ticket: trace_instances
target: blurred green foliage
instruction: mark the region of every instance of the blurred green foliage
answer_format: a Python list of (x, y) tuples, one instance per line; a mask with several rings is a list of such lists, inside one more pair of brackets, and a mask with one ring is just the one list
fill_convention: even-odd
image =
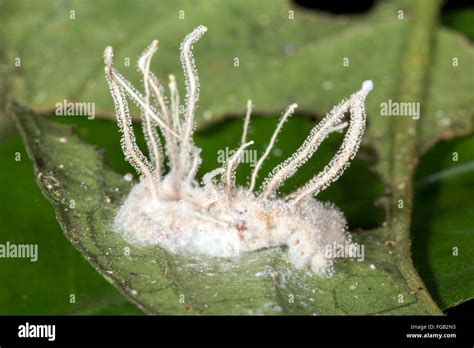
[(411, 229), (413, 238), (413, 255), (415, 264), (421, 276), (431, 291), (433, 296), (443, 310), (471, 298), (474, 285), (474, 256), (472, 249), (474, 242), (474, 202), (472, 198), (474, 194), (474, 138), (470, 136), (451, 141), (443, 141), (435, 146), (421, 158), (415, 178), (415, 198), (413, 214), (413, 221)]

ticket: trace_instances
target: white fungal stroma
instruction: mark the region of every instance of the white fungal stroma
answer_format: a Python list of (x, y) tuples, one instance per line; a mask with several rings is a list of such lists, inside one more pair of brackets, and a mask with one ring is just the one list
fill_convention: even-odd
[[(317, 201), (313, 197), (340, 176), (358, 150), (365, 127), (364, 100), (372, 88), (372, 81), (365, 81), (361, 89), (335, 107), (312, 131), (297, 151), (274, 169), (264, 181), (259, 189), (255, 190), (256, 181), (262, 164), (268, 156), (284, 123), (294, 112), (297, 105), (293, 104), (284, 112), (266, 149), (255, 165), (248, 188), (235, 186), (235, 171), (244, 150), (254, 143), (246, 140), (252, 105), (248, 100), (240, 148), (224, 165), (204, 175), (201, 184), (196, 180), (196, 173), (202, 161), (200, 155), (201, 150), (194, 145), (192, 136), (195, 128), (194, 118), (199, 96), (198, 78), (191, 50), (193, 44), (208, 30), (203, 26), (199, 26), (185, 38), (181, 46), (181, 60), (186, 80), (186, 92), (184, 112), (180, 113), (180, 100), (174, 76), (169, 76), (170, 100), (164, 97), (164, 88), (150, 70), (150, 61), (159, 46), (156, 40), (141, 55), (137, 66), (143, 75), (145, 95), (141, 94), (112, 67), (112, 47), (107, 47), (104, 53), (105, 71), (115, 105), (117, 118), (122, 134), (122, 147), (126, 158), (141, 176), (141, 181), (134, 186), (115, 218), (116, 231), (122, 234), (128, 242), (144, 246), (157, 245), (173, 253), (235, 258), (243, 253), (271, 247), (287, 246), (290, 261), (297, 268), (311, 267), (316, 274), (331, 274), (333, 270), (333, 257), (325, 252), (326, 246), (335, 244), (342, 245), (351, 243), (344, 216), (335, 206)], [(277, 197), (276, 190), (312, 156), (322, 142), (331, 132), (341, 130), (348, 127), (341, 147), (327, 166), (302, 187), (285, 197)], [(127, 101), (128, 97), (140, 108), (144, 132), (149, 150), (149, 161), (136, 145)], [(161, 146), (158, 128), (165, 140), (164, 153)], [(343, 122), (345, 111), (350, 111), (350, 122)], [(165, 157), (169, 170), (163, 174)], [(156, 107), (149, 102), (153, 97)]]

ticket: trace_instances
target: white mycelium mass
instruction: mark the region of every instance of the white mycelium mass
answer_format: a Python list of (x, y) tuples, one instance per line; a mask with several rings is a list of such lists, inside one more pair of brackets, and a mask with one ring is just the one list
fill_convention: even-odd
[[(316, 274), (331, 274), (333, 270), (333, 258), (325, 253), (326, 245), (351, 243), (344, 216), (335, 206), (317, 201), (313, 197), (340, 176), (358, 150), (365, 127), (364, 100), (372, 88), (372, 81), (365, 81), (361, 89), (335, 107), (313, 130), (297, 151), (273, 170), (258, 190), (254, 191), (258, 174), (263, 162), (267, 158), (284, 123), (294, 112), (298, 105), (292, 103), (283, 114), (265, 152), (259, 159), (251, 175), (249, 187), (236, 187), (235, 174), (241, 153), (254, 142), (246, 140), (252, 105), (248, 100), (241, 146), (224, 165), (204, 175), (200, 184), (195, 177), (201, 163), (200, 150), (193, 142), (194, 118), (199, 97), (199, 82), (191, 47), (208, 30), (203, 26), (199, 26), (185, 38), (181, 46), (181, 60), (186, 80), (186, 95), (184, 103), (184, 112), (180, 113), (180, 99), (174, 76), (169, 76), (170, 99), (164, 97), (165, 89), (155, 75), (150, 72), (150, 62), (159, 45), (155, 40), (141, 55), (137, 66), (143, 75), (145, 95), (141, 94), (112, 67), (113, 52), (110, 46), (104, 51), (105, 71), (115, 105), (117, 119), (122, 135), (121, 144), (126, 160), (130, 162), (141, 176), (141, 181), (133, 187), (115, 218), (115, 228), (128, 242), (145, 246), (154, 245), (162, 247), (173, 253), (222, 257), (237, 257), (243, 253), (271, 247), (288, 246), (288, 258), (296, 268), (310, 267)], [(277, 189), (308, 160), (331, 132), (348, 127), (342, 146), (327, 166), (302, 187), (285, 197), (276, 197)], [(136, 145), (127, 99), (131, 99), (140, 108), (150, 159), (145, 156)], [(350, 124), (342, 121), (345, 111), (350, 111)], [(157, 129), (162, 133), (165, 145), (161, 145)], [(169, 169), (167, 173), (163, 171), (165, 159)]]

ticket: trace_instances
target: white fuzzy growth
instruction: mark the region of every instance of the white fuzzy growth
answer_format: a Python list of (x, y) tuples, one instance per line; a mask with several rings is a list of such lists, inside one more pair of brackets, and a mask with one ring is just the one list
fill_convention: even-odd
[(104, 59), (104, 64), (108, 66), (112, 65), (113, 61), (113, 50), (111, 46), (107, 46), (104, 51), (103, 57)]
[[(196, 187), (183, 183), (177, 197), (173, 187), (168, 187), (166, 178), (158, 193), (159, 198), (155, 201), (151, 200), (148, 186), (143, 182), (136, 185), (130, 193), (115, 219), (116, 229), (131, 243), (141, 245), (158, 245), (173, 253), (193, 255), (205, 255), (219, 257), (236, 257), (244, 253), (271, 247), (288, 246), (289, 259), (295, 267), (299, 269), (309, 266), (318, 274), (331, 274), (333, 259), (326, 257), (324, 253), (325, 246), (334, 243), (342, 244), (351, 242), (345, 230), (346, 222), (339, 210), (333, 206), (310, 199), (303, 201), (296, 207), (282, 200), (260, 200), (244, 189), (234, 189), (233, 200), (228, 200), (223, 190), (210, 190), (206, 187)], [(218, 196), (217, 201), (221, 204), (216, 204), (216, 191)], [(206, 182), (210, 182), (210, 177), (206, 177)]]
[(152, 42), (145, 50), (141, 55), (138, 62), (138, 66), (139, 68), (142, 72), (146, 70), (147, 66), (153, 55), (157, 52), (158, 48), (158, 40), (153, 40)]
[(203, 176), (202, 183), (205, 187), (209, 187), (212, 186), (213, 180), (216, 176), (223, 174), (225, 171), (225, 169), (223, 168), (217, 168), (207, 173)]
[(367, 80), (365, 81), (364, 81), (362, 86), (362, 90), (366, 96), (373, 88), (373, 82), (371, 80)]
[(340, 121), (349, 104), (349, 101), (342, 101), (339, 105), (333, 108), (330, 113), (325, 116), (322, 121), (311, 130), (310, 134), (296, 152), (281, 164), (274, 168), (268, 179), (264, 182), (261, 195), (262, 197), (273, 196), (278, 188), (288, 179), (312, 156), (324, 139), (328, 136), (330, 132)]
[(338, 125), (334, 126), (330, 131), (330, 133), (336, 132), (340, 132), (348, 126), (348, 123), (347, 122), (343, 122)]
[(105, 66), (106, 76), (116, 108), (117, 121), (122, 134), (121, 143), (125, 158), (135, 169), (142, 177), (146, 177), (151, 194), (151, 198), (156, 199), (157, 194), (157, 190), (154, 178), (152, 174), (152, 170), (151, 166), (146, 158), (137, 146), (132, 126), (132, 120), (129, 111), (126, 97), (123, 91), (116, 82), (113, 75), (110, 74), (110, 68)]
[[(238, 160), (245, 148), (254, 143), (246, 141), (252, 105), (248, 100), (240, 149), (222, 167), (211, 171), (203, 176), (201, 187), (195, 177), (201, 163), (200, 150), (193, 144), (194, 116), (199, 96), (199, 81), (192, 53), (192, 46), (207, 29), (200, 26), (185, 38), (181, 46), (181, 59), (186, 80), (185, 114), (181, 120), (179, 109), (179, 94), (174, 76), (169, 75), (170, 105), (167, 105), (163, 87), (150, 70), (150, 60), (158, 48), (156, 40), (141, 55), (138, 66), (144, 78), (145, 97), (141, 94), (112, 67), (113, 52), (110, 46), (104, 50), (104, 59), (106, 76), (115, 105), (118, 124), (122, 134), (121, 144), (125, 157), (141, 175), (141, 181), (134, 186), (115, 218), (115, 229), (131, 243), (142, 245), (154, 245), (162, 247), (173, 253), (222, 257), (235, 257), (247, 252), (287, 245), (290, 262), (297, 268), (310, 267), (316, 274), (333, 274), (333, 258), (324, 252), (327, 245), (352, 243), (346, 231), (346, 222), (341, 212), (334, 206), (316, 201), (311, 196), (323, 189), (340, 176), (358, 149), (365, 126), (364, 99), (373, 87), (372, 81), (365, 81), (360, 90), (334, 108), (312, 131), (298, 151), (272, 171), (270, 177), (265, 180), (260, 195), (256, 196), (252, 191), (260, 168), (270, 152), (284, 123), (297, 107), (293, 103), (283, 114), (266, 150), (259, 160), (253, 172), (249, 189), (236, 187), (234, 178)], [(316, 150), (321, 143), (330, 133), (347, 127), (347, 122), (341, 122), (344, 112), (349, 109), (351, 113), (351, 119), (342, 146), (326, 168), (301, 188), (284, 199), (276, 198), (275, 192)], [(154, 168), (136, 145), (127, 100), (127, 96), (135, 102), (142, 112), (143, 128)], [(166, 142), (166, 153), (170, 166), (168, 174), (161, 175), (161, 152), (157, 127), (161, 131)], [(153, 107), (150, 100), (153, 95), (157, 105)]]
[[(149, 106), (150, 88), (159, 107), (161, 119), (168, 129), (172, 129), (175, 134), (179, 134), (180, 130), (177, 128), (175, 123), (171, 124), (168, 108), (164, 95), (164, 89), (158, 79), (150, 70), (151, 59), (158, 49), (158, 41), (154, 40), (151, 44), (142, 54), (138, 62), (138, 66), (144, 77), (143, 77), (145, 92), (145, 97), (147, 105)], [(171, 132), (163, 132), (166, 142), (166, 152), (170, 163), (170, 167), (175, 168), (178, 154), (178, 140), (169, 133)], [(150, 152), (156, 155), (153, 157), (161, 156), (161, 149), (157, 148), (156, 144), (160, 145), (160, 141), (159, 137), (155, 137), (157, 134), (151, 131), (148, 126), (145, 135), (148, 133), (147, 141), (151, 150)], [(151, 122), (147, 120), (147, 127)]]
[(193, 182), (194, 180), (200, 165), (201, 165), (202, 161), (201, 156), (200, 158), (201, 149), (197, 148), (195, 148), (193, 160), (192, 165), (188, 173), (187, 177), (186, 182)]
[[(141, 113), (143, 120), (142, 124), (143, 130), (148, 147), (150, 150), (151, 161), (154, 166), (155, 172), (158, 177), (161, 175), (161, 164), (162, 154), (159, 136), (155, 128), (156, 124), (151, 118), (150, 114), (147, 110), (145, 113)], [(158, 41), (156, 40), (152, 42), (152, 43), (142, 55), (139, 60), (138, 65), (144, 77), (145, 101), (146, 105), (150, 108), (150, 90), (149, 86), (151, 81), (150, 76), (150, 68), (151, 58), (158, 48)]]
[(180, 48), (181, 54), (181, 61), (185, 78), (186, 89), (185, 106), (186, 113), (185, 118), (184, 131), (182, 139), (179, 164), (182, 171), (186, 171), (190, 160), (190, 153), (192, 145), (192, 135), (195, 127), (194, 120), (195, 112), (199, 98), (199, 80), (197, 71), (192, 53), (192, 45), (201, 38), (203, 34), (207, 31), (206, 27), (200, 25), (184, 38)]
[[(365, 128), (365, 117), (364, 102), (365, 98), (372, 88), (372, 81), (364, 81), (362, 89), (352, 95), (349, 100), (343, 101), (326, 115), (320, 123), (314, 127), (307, 138), (297, 151), (289, 158), (275, 168), (268, 179), (264, 182), (261, 196), (265, 197), (274, 195), (276, 190), (302, 166), (315, 152), (331, 132), (340, 128), (341, 119), (348, 108), (351, 112), (351, 125), (344, 140), (343, 145), (338, 153), (331, 163), (321, 173), (305, 186), (305, 189), (290, 197), (295, 203), (305, 195), (315, 193), (327, 187), (329, 183), (337, 179), (347, 166), (349, 162), (357, 152), (363, 132)], [(313, 187), (312, 191), (309, 186)], [(326, 172), (330, 170), (330, 174)]]
[(135, 89), (130, 82), (125, 79), (122, 75), (115, 70), (116, 69), (110, 68), (111, 72), (115, 79), (121, 87), (135, 104), (136, 106), (140, 108), (143, 113), (147, 113), (160, 127), (164, 132), (168, 132), (174, 136), (179, 138), (179, 135), (167, 126), (159, 116), (159, 113), (156, 108), (146, 103), (144, 96)]
[(327, 166), (318, 174), (301, 188), (288, 197), (294, 204), (306, 196), (315, 195), (327, 187), (341, 176), (344, 171), (349, 165), (350, 161), (354, 158), (360, 145), (365, 128), (366, 118), (364, 104), (365, 98), (372, 87), (371, 81), (365, 81), (361, 90), (353, 95), (350, 99), (351, 103), (350, 105), (351, 121), (340, 149)]

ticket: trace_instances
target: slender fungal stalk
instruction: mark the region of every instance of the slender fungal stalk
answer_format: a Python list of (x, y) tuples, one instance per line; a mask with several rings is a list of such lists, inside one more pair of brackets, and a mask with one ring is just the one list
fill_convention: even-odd
[(265, 151), (257, 163), (252, 173), (250, 186), (249, 190), (253, 192), (258, 174), (258, 173), (263, 163), (270, 153), (270, 152), (274, 145), (278, 135), (283, 125), (287, 121), (288, 117), (292, 115), (297, 107), (297, 104), (291, 104), (287, 109), (282, 116), (271, 138), (270, 142)]
[(244, 124), (241, 142), (241, 145), (245, 144), (248, 131), (248, 130), (250, 119), (252, 108), (252, 101), (249, 99), (247, 102), (247, 108), (246, 115), (244, 120)]
[(225, 172), (225, 190), (228, 196), (230, 196), (231, 191), (234, 186), (234, 180), (233, 176), (235, 175), (235, 172), (240, 161), (239, 160), (242, 153), (247, 147), (254, 144), (254, 143), (255, 142), (251, 141), (242, 145), (230, 158), (227, 162), (225, 166), (226, 167)]

